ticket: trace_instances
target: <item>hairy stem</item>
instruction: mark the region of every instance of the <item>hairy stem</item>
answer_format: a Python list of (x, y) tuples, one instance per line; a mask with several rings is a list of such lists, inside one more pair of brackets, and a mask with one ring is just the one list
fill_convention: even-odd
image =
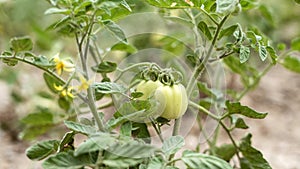
[(239, 160), (240, 161), (241, 161), (241, 157), (240, 157), (239, 153), (238, 149), (239, 151), (239, 148), (233, 137), (230, 132), (230, 128), (229, 130), (226, 125), (221, 121), (219, 123), (223, 128), (229, 137), (232, 143), (236, 150), (236, 154)]
[[(89, 37), (92, 31), (94, 23), (93, 20), (94, 20), (94, 16), (93, 16), (89, 25), (89, 27), (88, 32), (83, 35), (81, 41), (79, 41), (77, 33), (76, 36), (76, 40), (79, 52), (80, 58), (82, 65), (83, 72), (86, 79), (89, 80), (90, 77), (89, 76), (87, 65), (87, 57), (90, 45), (90, 37)], [(96, 108), (94, 95), (93, 90), (91, 86), (89, 86), (89, 87), (87, 90), (87, 95), (88, 103), (87, 103), (94, 117), (97, 124), (99, 130), (101, 131), (105, 131), (105, 128), (102, 119), (101, 120), (97, 112), (97, 108)], [(83, 52), (82, 48), (82, 45), (84, 41), (85, 38), (86, 40), (85, 49)]]

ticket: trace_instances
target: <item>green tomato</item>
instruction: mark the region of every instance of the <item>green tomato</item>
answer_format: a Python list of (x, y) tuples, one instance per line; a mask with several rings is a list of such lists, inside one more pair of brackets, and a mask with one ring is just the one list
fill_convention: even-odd
[[(161, 102), (154, 97), (154, 94), (157, 88), (163, 86), (163, 84), (159, 81), (153, 81), (151, 80), (147, 81), (143, 80), (138, 84), (136, 88), (136, 92), (142, 92), (143, 94), (143, 96), (139, 97), (138, 100), (148, 100), (151, 104), (153, 103), (155, 104), (148, 113), (150, 113), (146, 116), (151, 117), (154, 119), (160, 116), (164, 110), (166, 105), (165, 102)], [(147, 122), (148, 118), (143, 119)]]
[(161, 86), (157, 88), (154, 95), (156, 100), (157, 99), (160, 103), (160, 104), (165, 105), (164, 111), (161, 115), (161, 117), (168, 119), (176, 119), (180, 117), (186, 112), (188, 104), (188, 99), (185, 87), (181, 84), (175, 84), (171, 86), (164, 85), (166, 86)]
[(149, 80), (149, 81), (142, 80), (137, 86), (136, 88), (136, 92), (141, 92), (144, 94), (138, 99), (145, 100), (151, 97), (152, 97), (155, 91), (158, 87), (163, 86), (163, 84), (159, 81), (158, 80), (156, 81)]

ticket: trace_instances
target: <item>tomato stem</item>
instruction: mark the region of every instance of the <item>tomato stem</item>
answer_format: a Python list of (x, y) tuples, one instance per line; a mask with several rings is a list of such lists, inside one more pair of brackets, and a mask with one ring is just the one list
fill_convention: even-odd
[[(220, 23), (216, 23), (217, 27), (217, 29), (215, 33), (211, 44), (208, 50), (207, 54), (204, 58), (199, 64), (195, 66), (192, 76), (189, 81), (187, 87), (187, 95), (189, 99), (199, 76), (202, 74), (205, 67), (208, 62), (210, 57), (211, 57), (213, 49), (217, 41), (221, 29), (226, 21), (229, 17), (230, 15), (228, 14), (222, 19)], [(192, 22), (194, 26), (193, 29), (195, 36), (195, 52), (199, 57), (200, 61), (201, 59), (199, 55), (199, 54), (201, 46), (200, 43), (200, 37), (201, 39), (200, 33), (199, 33), (197, 24), (196, 19), (191, 10), (186, 11), (186, 12), (189, 16), (191, 18), (191, 22)], [(175, 122), (173, 130), (173, 136), (178, 135), (179, 133), (180, 128), (181, 124), (181, 119), (183, 117), (180, 117), (180, 118), (175, 120)]]

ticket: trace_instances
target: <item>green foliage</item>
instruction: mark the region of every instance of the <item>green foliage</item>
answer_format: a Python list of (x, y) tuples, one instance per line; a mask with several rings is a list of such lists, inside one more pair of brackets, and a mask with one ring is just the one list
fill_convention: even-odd
[(56, 152), (58, 147), (59, 141), (55, 140), (47, 140), (49, 141), (45, 141), (39, 142), (33, 145), (26, 150), (26, 155), (29, 159), (34, 160), (41, 160)]
[[(209, 40), (213, 39), (212, 38), (212, 36), (208, 26), (207, 26), (205, 22), (201, 21), (200, 23), (199, 21), (198, 27), (201, 31), (207, 38)], [(220, 35), (221, 37), (221, 34)]]
[(105, 26), (117, 39), (123, 43), (127, 43), (127, 40), (125, 35), (122, 29), (114, 22), (110, 20), (106, 20), (102, 22)]
[(19, 38), (15, 38), (11, 39), (10, 43), (11, 47), (10, 46), (11, 50), (12, 50), (17, 53), (19, 52), (28, 51), (32, 50), (33, 46), (33, 43), (29, 37), (17, 37)]
[(199, 168), (216, 169), (233, 169), (227, 162), (217, 157), (209, 155), (198, 153), (197, 152), (185, 151), (183, 154), (182, 159), (185, 164), (190, 168)]
[(250, 140), (252, 136), (253, 135), (249, 134), (247, 136), (242, 139), (242, 141), (239, 146), (240, 150), (242, 153), (244, 157), (242, 161), (241, 162), (241, 168), (244, 169), (271, 169), (271, 167), (268, 163), (263, 157), (262, 153), (251, 146), (251, 140)]
[(174, 154), (184, 146), (184, 138), (180, 136), (173, 136), (164, 141), (162, 148), (163, 153), (168, 157), (173, 154)]
[(65, 121), (64, 123), (69, 129), (74, 131), (77, 132), (88, 135), (91, 134), (95, 133), (96, 132), (96, 128), (78, 123), (70, 121)]
[(236, 114), (242, 115), (250, 118), (258, 119), (262, 119), (266, 117), (267, 115), (267, 113), (260, 113), (246, 106), (242, 106), (239, 102), (235, 103), (231, 103), (228, 101), (226, 101), (226, 105), (227, 109), (229, 115)]
[(79, 169), (85, 166), (88, 166), (93, 164), (93, 162), (90, 156), (85, 155), (79, 156), (75, 156), (73, 155), (73, 151), (70, 151), (66, 152), (62, 152), (57, 154), (50, 157), (42, 163), (43, 168), (48, 169)]
[(82, 143), (78, 146), (74, 153), (75, 156), (79, 156), (80, 155), (98, 151), (102, 150), (106, 150), (113, 145), (118, 141), (114, 136), (113, 138), (110, 134), (104, 133), (99, 133), (92, 135), (89, 139)]
[(282, 64), (284, 67), (294, 72), (300, 73), (300, 59), (298, 57), (288, 56), (285, 58), (284, 59), (284, 60)]
[(300, 37), (293, 39), (291, 43), (291, 46), (293, 50), (297, 50), (300, 51)]
[(117, 64), (112, 62), (107, 61), (103, 61), (105, 62), (102, 62), (97, 66), (92, 67), (92, 70), (98, 73), (109, 73), (115, 71), (117, 67)]
[(109, 94), (124, 93), (126, 90), (127, 89), (123, 86), (119, 84), (111, 82), (103, 82), (99, 83), (94, 83), (93, 88), (94, 88), (96, 93)]
[(237, 150), (236, 149), (234, 145), (232, 144), (224, 144), (218, 147), (216, 147), (212, 150), (214, 155), (228, 162), (229, 161), (231, 160), (234, 155), (235, 155)]

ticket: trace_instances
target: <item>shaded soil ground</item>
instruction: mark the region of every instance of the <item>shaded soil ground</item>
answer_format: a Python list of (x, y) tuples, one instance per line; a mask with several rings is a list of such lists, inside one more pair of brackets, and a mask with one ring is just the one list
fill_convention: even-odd
[[(250, 127), (250, 132), (253, 133), (253, 146), (261, 150), (266, 158), (274, 169), (300, 169), (300, 131), (299, 133), (300, 125), (300, 78), (299, 74), (292, 73), (278, 66), (270, 71), (262, 80), (256, 91), (249, 93), (242, 101), (242, 103), (263, 112), (269, 112), (269, 115), (263, 120), (247, 120), (247, 122)], [(24, 151), (28, 145), (21, 142), (12, 142), (6, 132), (0, 130), (0, 169), (12, 168), (19, 169), (31, 169), (40, 168), (40, 163), (31, 162), (25, 155)], [(5, 86), (0, 89), (1, 91), (1, 105), (0, 109), (4, 111), (3, 106), (10, 104), (4, 102), (8, 99)]]

